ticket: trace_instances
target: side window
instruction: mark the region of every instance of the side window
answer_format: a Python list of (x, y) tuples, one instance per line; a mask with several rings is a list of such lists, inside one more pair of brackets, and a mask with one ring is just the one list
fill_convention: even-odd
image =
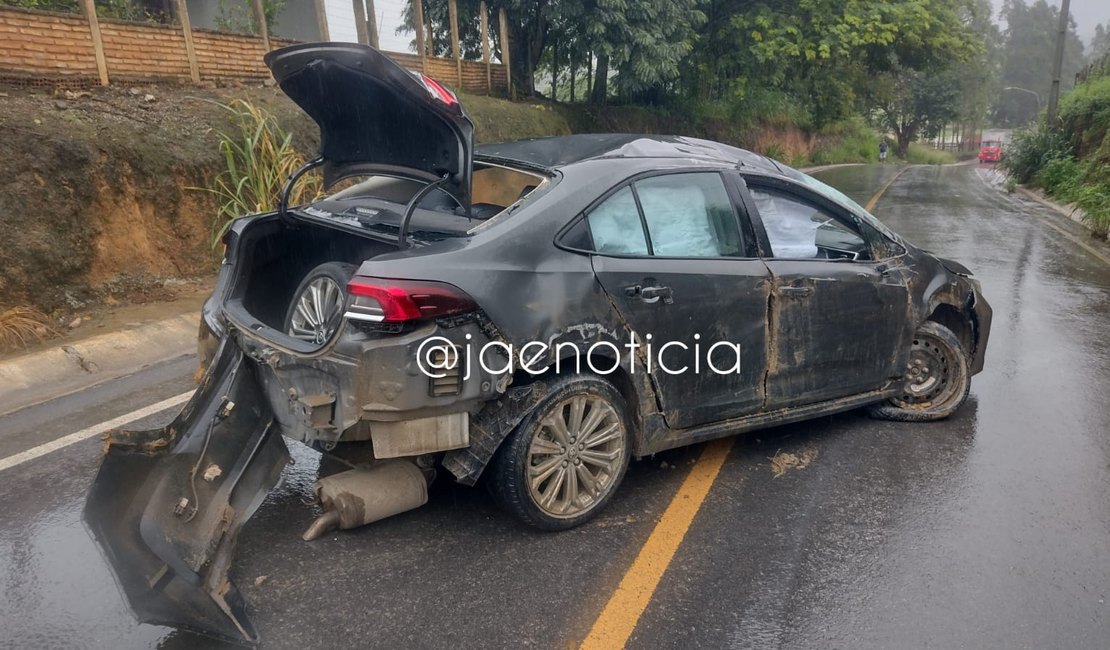
[(758, 211), (768, 237), (774, 258), (806, 258), (866, 260), (871, 258), (867, 242), (859, 233), (824, 210), (800, 198), (775, 189), (749, 186), (749, 191)]
[(651, 177), (635, 182), (634, 186), (642, 209), (654, 255), (678, 257), (706, 257), (741, 256), (744, 248), (734, 210), (720, 175), (716, 173), (681, 173)]
[(600, 253), (607, 253), (648, 255), (649, 251), (636, 202), (630, 187), (624, 187), (606, 200), (587, 215), (587, 221), (593, 244), (593, 250)]

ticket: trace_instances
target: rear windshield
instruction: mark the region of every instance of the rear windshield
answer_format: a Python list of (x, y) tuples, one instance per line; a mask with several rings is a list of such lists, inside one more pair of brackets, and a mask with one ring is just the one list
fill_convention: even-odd
[[(548, 177), (499, 165), (481, 164), (476, 166), (473, 177), (471, 210), (469, 216), (455, 199), (445, 191), (435, 190), (422, 199), (411, 220), (410, 231), (415, 238), (427, 240), (467, 236), (475, 227), (499, 214), (546, 183)], [(377, 175), (352, 178), (341, 182), (340, 190), (300, 210), (311, 216), (339, 221), (349, 225), (389, 235), (397, 235), (408, 202), (426, 185), (422, 181)]]

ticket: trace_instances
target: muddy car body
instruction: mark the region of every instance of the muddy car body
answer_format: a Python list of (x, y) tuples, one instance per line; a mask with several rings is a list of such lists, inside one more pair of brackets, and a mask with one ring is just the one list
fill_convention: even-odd
[(426, 483), (434, 474), (469, 485), (485, 480), (497, 501), (521, 520), (548, 530), (566, 529), (592, 518), (613, 495), (630, 460), (677, 446), (863, 406), (882, 416), (912, 421), (946, 417), (965, 400), (971, 377), (983, 367), (991, 313), (968, 269), (915, 248), (840, 193), (775, 161), (740, 149), (693, 138), (625, 135), (576, 135), (472, 148), (470, 122), (452, 94), (430, 80), (405, 72), (368, 47), (332, 44), (288, 47), (266, 57), (281, 87), (321, 125), (323, 170), (328, 183), (355, 176), (364, 179), (312, 205), (235, 220), (225, 238), (226, 252), (215, 291), (204, 307), (199, 348), (207, 370), (193, 399), (171, 426), (153, 432), (114, 432), (86, 513), (141, 620), (177, 624), (231, 637), (257, 638), (227, 573), (235, 535), (279, 475), (287, 459), (283, 435), (335, 455), (355, 469), (317, 486), (325, 512), (305, 536), (333, 527), (358, 525), (424, 503)]

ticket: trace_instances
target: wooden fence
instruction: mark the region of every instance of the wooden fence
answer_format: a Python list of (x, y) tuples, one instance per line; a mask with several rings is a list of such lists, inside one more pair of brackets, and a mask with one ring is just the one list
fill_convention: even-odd
[[(80, 0), (84, 12), (69, 14), (0, 6), (0, 77), (24, 81), (96, 83), (151, 81), (186, 81), (194, 83), (232, 80), (259, 81), (271, 76), (261, 59), (267, 50), (298, 42), (269, 36), (262, 21), (258, 36), (191, 28), (185, 0), (175, 0), (179, 25), (106, 20), (97, 16), (93, 0)], [(506, 64), (490, 62), (488, 42), (483, 49), (483, 61), (464, 60), (459, 56), (456, 35), (453, 59), (416, 54), (384, 52), (404, 67), (425, 73), (448, 85), (469, 92), (508, 96), (511, 92)], [(375, 31), (360, 25), (359, 40), (366, 43)], [(327, 38), (326, 20), (320, 15), (320, 33)], [(486, 6), (482, 3), (482, 22), (486, 24)], [(500, 17), (504, 34), (505, 18), (503, 9)], [(417, 32), (418, 45), (423, 45), (422, 33)], [(323, 2), (316, 2), (318, 12), (323, 10)], [(457, 23), (453, 23), (453, 32), (457, 35)], [(356, 8), (364, 1), (354, 0)]]

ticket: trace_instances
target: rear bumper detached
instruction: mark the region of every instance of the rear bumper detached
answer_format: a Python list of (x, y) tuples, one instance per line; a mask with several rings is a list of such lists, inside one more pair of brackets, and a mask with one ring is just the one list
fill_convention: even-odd
[[(86, 501), (85, 519), (139, 622), (177, 626), (227, 640), (254, 643), (259, 638), (248, 617), (244, 600), (228, 576), (239, 531), (278, 482), (289, 457), (283, 436), (329, 447), (341, 441), (363, 441), (372, 444), (374, 468), (355, 470), (321, 479), (315, 490), (325, 512), (304, 535), (308, 540), (331, 528), (358, 526), (423, 504), (427, 500), (426, 479), (411, 457), (467, 447), (469, 414), (465, 405), (483, 400), (494, 387), (493, 377), (484, 375), (449, 396), (430, 397), (428, 378), (413, 372), (397, 372), (399, 359), (412, 358), (422, 335), (399, 337), (388, 343), (339, 338), (342, 350), (316, 358), (305, 358), (273, 348), (255, 334), (238, 329), (219, 334), (202, 321), (198, 347), (202, 363), (208, 363), (197, 391), (177, 418), (166, 427), (145, 431), (110, 431), (106, 436), (105, 456)], [(388, 374), (406, 383), (367, 382), (355, 368), (393, 368)], [(448, 333), (455, 339), (479, 332), (471, 326)]]
[(290, 455), (275, 425), (269, 403), (259, 385), (253, 364), (248, 362), (237, 345), (225, 338), (196, 392), (178, 417), (165, 428), (145, 431), (111, 431), (105, 436), (106, 454), (87, 498), (84, 515), (87, 524), (103, 551), (128, 602), (140, 622), (177, 626), (229, 640), (257, 642), (257, 634), (248, 618), (243, 597), (227, 577), (239, 531), (277, 483)]

